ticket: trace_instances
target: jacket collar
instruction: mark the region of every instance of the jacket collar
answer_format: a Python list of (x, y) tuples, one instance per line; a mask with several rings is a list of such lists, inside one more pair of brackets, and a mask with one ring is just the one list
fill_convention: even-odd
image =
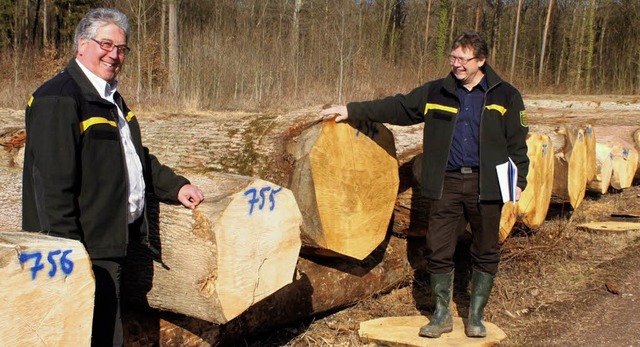
[[(490, 90), (499, 84), (502, 83), (502, 79), (500, 77), (486, 61), (483, 68), (483, 70), (488, 86), (488, 90)], [(450, 72), (444, 79), (443, 84), (443, 88), (450, 93), (455, 95), (456, 91), (456, 87), (457, 81), (454, 75)]]
[(87, 100), (92, 102), (109, 103), (100, 96), (94, 86), (78, 64), (75, 58), (72, 58), (68, 64), (66, 68), (67, 71), (73, 79), (79, 86), (82, 92)]

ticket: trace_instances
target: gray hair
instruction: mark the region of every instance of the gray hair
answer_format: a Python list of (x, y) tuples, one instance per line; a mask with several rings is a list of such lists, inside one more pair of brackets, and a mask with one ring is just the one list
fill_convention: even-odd
[(118, 10), (112, 9), (99, 8), (90, 10), (82, 19), (79, 23), (76, 28), (74, 40), (74, 52), (77, 52), (78, 46), (80, 39), (90, 39), (94, 38), (99, 28), (109, 24), (114, 24), (116, 25), (125, 32), (127, 44), (131, 31), (127, 16)]

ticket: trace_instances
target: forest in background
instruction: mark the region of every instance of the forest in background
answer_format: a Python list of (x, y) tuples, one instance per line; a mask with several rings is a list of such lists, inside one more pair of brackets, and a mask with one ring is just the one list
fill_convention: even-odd
[(23, 108), (35, 88), (65, 66), (73, 56), (73, 32), (77, 23), (90, 7), (115, 7), (129, 16), (132, 32), (128, 45), (132, 48), (119, 78), (121, 91), (129, 103), (139, 108), (210, 110), (231, 109), (243, 110), (295, 108), (325, 103), (341, 103), (406, 92), (426, 81), (444, 76), (449, 68), (447, 59), (452, 39), (464, 30), (479, 30), (491, 44), (489, 62), (500, 74), (526, 94), (640, 94), (640, 0), (213, 0), (0, 0), (0, 107)]

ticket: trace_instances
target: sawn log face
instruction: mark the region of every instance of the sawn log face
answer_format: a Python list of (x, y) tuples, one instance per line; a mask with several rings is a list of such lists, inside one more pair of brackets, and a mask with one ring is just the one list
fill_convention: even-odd
[(135, 244), (131, 247), (125, 279), (128, 297), (139, 303), (216, 323), (225, 323), (239, 315), (252, 305), (292, 282), (301, 244), (299, 230), (302, 219), (293, 195), (289, 190), (266, 181), (237, 175), (211, 173), (206, 176), (192, 176), (191, 181), (203, 190), (206, 199), (193, 211), (181, 206), (151, 203), (149, 209), (152, 244), (160, 253), (156, 257), (143, 246)]

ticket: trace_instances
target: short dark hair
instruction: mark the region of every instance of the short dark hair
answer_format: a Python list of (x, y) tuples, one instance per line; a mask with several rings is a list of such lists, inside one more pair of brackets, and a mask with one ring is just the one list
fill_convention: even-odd
[(476, 58), (488, 58), (488, 46), (486, 41), (483, 36), (479, 33), (475, 31), (466, 31), (461, 34), (453, 41), (451, 49), (452, 51), (460, 47), (467, 49), (472, 49)]

